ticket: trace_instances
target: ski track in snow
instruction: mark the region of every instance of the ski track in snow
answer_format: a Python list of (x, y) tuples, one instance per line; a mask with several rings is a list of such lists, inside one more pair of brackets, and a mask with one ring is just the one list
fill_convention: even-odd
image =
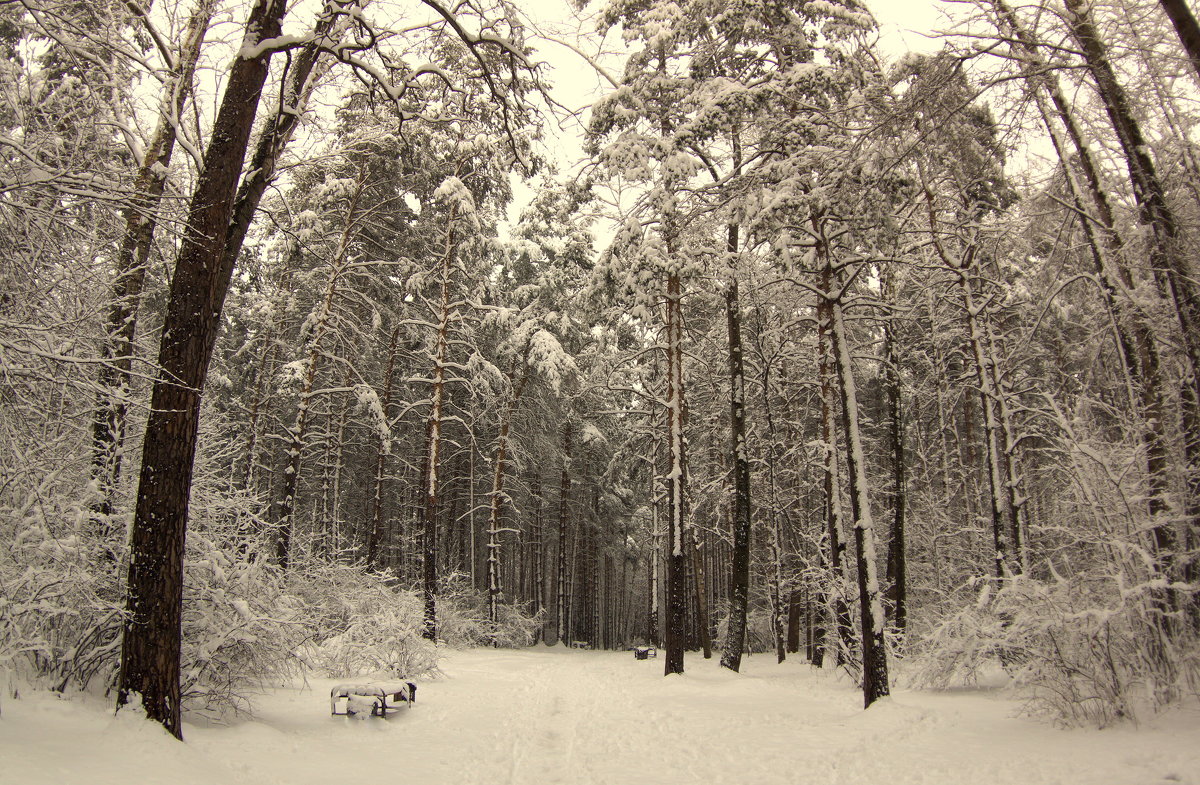
[(485, 650), (448, 653), (442, 678), (421, 680), (417, 703), (384, 719), (329, 716), (328, 693), (335, 680), (317, 679), (257, 696), (255, 718), (226, 726), (185, 725), (186, 745), (178, 745), (156, 726), (127, 716), (114, 718), (103, 703), (79, 696), (64, 701), (42, 693), (3, 702), (0, 718), (0, 783), (31, 785), (81, 781), (94, 785), (324, 785), (335, 782), (400, 782), (424, 785), (602, 784), (606, 785), (722, 783), (853, 785), (962, 784), (1200, 785), (1200, 710), (1193, 705), (1133, 728), (1063, 731), (1017, 714), (1020, 705), (1004, 695), (980, 690), (937, 693), (902, 690), (864, 713), (859, 692), (844, 679), (791, 660), (780, 667), (767, 655), (746, 658), (742, 675), (721, 670), (716, 661), (689, 655), (686, 675), (663, 678), (661, 660), (635, 661), (630, 653), (537, 648), (523, 651)]

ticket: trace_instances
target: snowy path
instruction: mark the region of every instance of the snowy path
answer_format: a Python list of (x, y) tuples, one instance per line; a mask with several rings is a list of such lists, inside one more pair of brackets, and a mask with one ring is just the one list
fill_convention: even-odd
[(416, 706), (381, 721), (328, 716), (328, 680), (314, 680), (300, 689), (283, 689), (258, 699), (257, 718), (231, 727), (186, 727), (187, 746), (175, 744), (149, 724), (113, 718), (98, 706), (38, 696), (4, 703), (0, 724), (0, 781), (34, 785), (65, 782), (194, 785), (311, 785), (348, 782), (430, 785), (589, 784), (607, 785), (725, 783), (836, 785), (930, 783), (1139, 785), (1200, 784), (1200, 714), (1194, 709), (1156, 720), (1142, 730), (1061, 731), (1015, 715), (1016, 703), (981, 693), (934, 694), (905, 691), (864, 713), (853, 688), (797, 662), (777, 666), (766, 656), (750, 657), (741, 676), (722, 671), (715, 662), (689, 656), (686, 676), (663, 679), (660, 661), (635, 661), (629, 653), (540, 650), (453, 652), (444, 663), (445, 678), (422, 682)]

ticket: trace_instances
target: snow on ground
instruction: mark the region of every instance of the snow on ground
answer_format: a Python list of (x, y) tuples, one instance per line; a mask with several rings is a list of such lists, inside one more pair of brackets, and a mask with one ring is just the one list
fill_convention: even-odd
[(434, 785), (545, 783), (636, 785), (816, 783), (827, 785), (932, 783), (937, 785), (1078, 783), (1090, 785), (1200, 785), (1200, 709), (1179, 710), (1134, 728), (1062, 731), (1019, 715), (1019, 704), (993, 691), (933, 693), (903, 690), (864, 713), (859, 693), (844, 680), (794, 661), (778, 666), (768, 655), (748, 658), (739, 676), (690, 654), (684, 677), (663, 678), (661, 660), (636, 661), (629, 652), (592, 652), (539, 647), (531, 650), (450, 652), (443, 663), (444, 678), (420, 681), (416, 705), (382, 718), (330, 717), (328, 695), (334, 680), (316, 680), (258, 697), (255, 718), (229, 726), (185, 725), (186, 744), (178, 744), (153, 724), (128, 716), (114, 717), (101, 702), (76, 696), (65, 701), (43, 693), (3, 700), (0, 717), (0, 782), (27, 785), (73, 782), (94, 785), (327, 785), (334, 782)]

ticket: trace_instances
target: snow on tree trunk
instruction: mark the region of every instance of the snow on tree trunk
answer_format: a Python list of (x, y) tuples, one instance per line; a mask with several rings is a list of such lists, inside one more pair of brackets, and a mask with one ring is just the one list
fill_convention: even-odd
[[(509, 435), (513, 415), (529, 376), (524, 374), (514, 387), (509, 401), (502, 417), (493, 460), (493, 479), (489, 502), (487, 574), (489, 622), (492, 626), (493, 636), (498, 632), (499, 618), (499, 604), (501, 597), (500, 572), (501, 554), (500, 535), (505, 494), (504, 487)], [(493, 644), (498, 646), (498, 640), (493, 637)]]
[[(821, 428), (823, 459), (823, 492), (825, 504), (827, 555), (825, 559), (828, 571), (826, 598), (828, 602), (828, 621), (836, 635), (836, 640), (824, 635), (825, 646), (834, 645), (836, 665), (849, 664), (852, 660), (853, 636), (847, 599), (849, 595), (850, 578), (845, 553), (847, 545), (836, 431), (835, 363), (831, 341), (832, 323), (832, 304), (826, 297), (818, 305), (818, 343), (821, 402)], [(822, 269), (820, 285), (823, 292), (831, 293), (832, 273), (827, 269)], [(815, 664), (822, 665), (824, 656), (823, 650)]]
[(667, 278), (665, 310), (667, 369), (667, 435), (669, 468), (666, 479), (667, 485), (666, 602), (664, 674), (682, 673), (684, 669), (684, 652), (687, 635), (687, 563), (685, 551), (685, 498), (683, 414), (682, 335), (682, 285), (678, 272), (668, 272)]
[[(843, 428), (846, 444), (847, 478), (853, 521), (861, 626), (862, 684), (865, 707), (869, 707), (876, 701), (890, 692), (884, 630), (885, 618), (876, 565), (876, 543), (869, 495), (855, 381), (840, 297), (830, 302), (830, 336), (839, 384)], [(826, 267), (832, 262), (826, 256)]]
[(446, 367), (449, 351), (449, 332), (452, 315), (451, 299), (453, 266), (457, 245), (455, 222), (457, 207), (451, 206), (441, 260), (441, 280), (439, 318), (437, 328), (429, 411), (426, 427), (426, 445), (423, 467), (423, 494), (421, 507), (424, 616), (422, 637), (436, 642), (438, 633), (437, 606), (438, 583), (437, 538), (440, 451), (441, 451), (444, 400), (446, 392)]

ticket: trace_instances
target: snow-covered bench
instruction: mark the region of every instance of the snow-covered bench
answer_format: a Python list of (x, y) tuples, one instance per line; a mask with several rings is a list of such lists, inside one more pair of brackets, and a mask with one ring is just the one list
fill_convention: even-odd
[[(386, 716), (388, 709), (397, 709), (401, 702), (410, 707), (415, 701), (417, 686), (411, 682), (372, 682), (368, 683), (347, 683), (334, 686), (331, 690), (331, 715), (359, 715)], [(345, 700), (345, 711), (338, 711), (340, 700)]]
[(632, 648), (636, 660), (644, 660), (652, 657), (657, 659), (657, 648), (653, 646), (639, 645)]

